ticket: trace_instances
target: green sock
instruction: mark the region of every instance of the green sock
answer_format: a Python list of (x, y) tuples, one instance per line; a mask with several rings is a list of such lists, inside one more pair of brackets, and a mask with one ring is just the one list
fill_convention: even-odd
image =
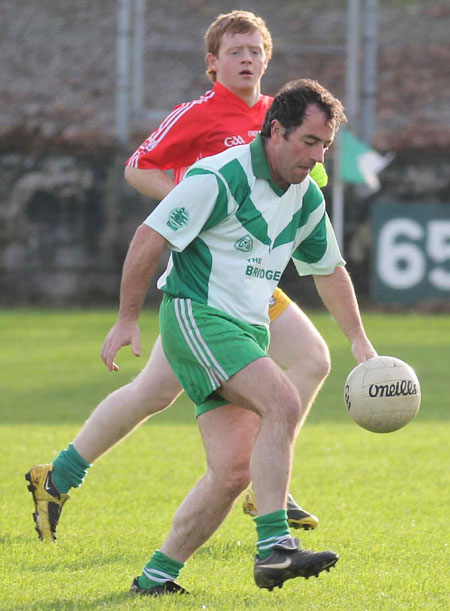
[(62, 450), (53, 463), (54, 467), (53, 474), (53, 482), (60, 493), (67, 493), (71, 487), (79, 487), (85, 478), (87, 470), (91, 465), (84, 460), (74, 447), (71, 442), (66, 450)]
[(146, 589), (163, 584), (167, 581), (175, 581), (178, 577), (182, 568), (184, 567), (184, 563), (181, 563), (167, 556), (158, 550), (153, 555), (150, 560), (145, 566), (143, 570), (143, 574), (138, 578), (138, 583), (139, 587)]
[(283, 509), (254, 518), (256, 524), (258, 540), (257, 543), (258, 555), (261, 560), (263, 560), (270, 555), (273, 546), (285, 537), (290, 535), (287, 520), (287, 511)]

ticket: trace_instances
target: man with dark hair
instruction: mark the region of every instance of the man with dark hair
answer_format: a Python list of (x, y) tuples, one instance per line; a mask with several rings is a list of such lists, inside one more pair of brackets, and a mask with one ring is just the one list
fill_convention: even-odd
[[(338, 126), (346, 120), (342, 104), (326, 89), (317, 82), (309, 79), (289, 82), (280, 90), (266, 113), (260, 134), (262, 139), (268, 139), (271, 135), (272, 122), (276, 120), (282, 124), (285, 130), (285, 139), (289, 137), (290, 133), (303, 123), (308, 106), (312, 104), (316, 106), (325, 114), (327, 118)], [(299, 82), (305, 85), (299, 88)]]
[[(161, 200), (171, 191), (195, 161), (237, 145), (251, 142), (260, 129), (272, 97), (261, 94), (261, 80), (272, 54), (272, 38), (264, 20), (250, 12), (237, 10), (217, 16), (205, 34), (206, 73), (214, 87), (198, 99), (178, 105), (130, 157), (125, 168), (125, 179), (136, 189), (150, 199)], [(172, 404), (182, 390), (168, 363), (158, 337), (147, 364), (136, 378), (103, 399), (71, 443), (57, 455), (53, 463), (34, 465), (26, 475), (35, 506), (34, 517), (37, 533), (42, 540), (55, 541), (58, 521), (71, 489), (81, 485), (91, 465), (142, 422)], [(308, 317), (278, 286), (266, 305), (269, 311), (271, 338), (268, 354), (284, 369), (300, 395), (304, 418), (329, 371), (329, 356), (326, 344)], [(247, 441), (254, 438), (259, 426), (258, 415), (229, 405), (221, 423), (211, 419), (211, 427), (228, 428), (235, 444), (221, 452), (217, 448), (207, 473), (199, 483), (211, 511), (220, 516), (229, 509), (221, 504), (217, 488), (240, 490), (247, 472), (240, 466), (247, 463)], [(318, 518), (298, 505), (290, 493), (287, 500), (288, 522), (291, 527), (309, 529), (318, 526)], [(326, 184), (327, 177), (322, 164), (317, 163), (310, 174), (320, 187)], [(244, 508), (246, 513), (256, 517), (257, 509), (251, 487), (245, 495)], [(207, 431), (210, 417), (207, 413), (202, 419), (202, 431)], [(140, 346), (133, 344), (133, 354), (140, 355)], [(229, 477), (240, 470), (243, 478)], [(173, 178), (164, 171), (173, 170)]]
[[(314, 576), (336, 564), (338, 557), (333, 551), (317, 552), (300, 549), (298, 540), (289, 537), (286, 504), (295, 438), (306, 416), (296, 387), (267, 353), (269, 339), (267, 303), (291, 257), (300, 275), (312, 274), (320, 296), (351, 343), (354, 357), (360, 362), (377, 355), (363, 328), (355, 293), (325, 210), (323, 194), (309, 175), (316, 163), (321, 162), (345, 116), (341, 103), (315, 81), (301, 80), (288, 84), (272, 102), (262, 132), (250, 144), (238, 146), (194, 163), (184, 178), (137, 229), (126, 258), (122, 276), (119, 317), (106, 339), (101, 354), (108, 369), (116, 367), (114, 358), (123, 345), (139, 345), (138, 317), (145, 295), (166, 243), (173, 252), (166, 270), (157, 283), (165, 295), (160, 310), (160, 328), (164, 352), (175, 375), (195, 405), (209, 466), (214, 463), (214, 455), (241, 442), (241, 456), (248, 456), (230, 475), (244, 484), (252, 478), (259, 516), (255, 519), (258, 538), (254, 572), (257, 587), (272, 589), (290, 578)], [(217, 489), (218, 504), (224, 509), (220, 514), (210, 510), (208, 485), (197, 485), (178, 509), (169, 535), (131, 586), (131, 592), (151, 596), (186, 591), (175, 582), (186, 560), (216, 531), (234, 502), (240, 486)], [(233, 422), (238, 404), (243, 414), (259, 415), (259, 426), (254, 438), (239, 437), (239, 429), (223, 426), (227, 418)], [(203, 428), (206, 413), (208, 425)]]

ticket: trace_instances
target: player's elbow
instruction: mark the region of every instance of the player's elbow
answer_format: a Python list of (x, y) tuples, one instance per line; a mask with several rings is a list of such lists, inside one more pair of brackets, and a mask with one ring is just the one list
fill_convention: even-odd
[(127, 165), (125, 168), (124, 173), (124, 177), (127, 183), (134, 187), (134, 183), (136, 176), (136, 168), (132, 168), (132, 167)]

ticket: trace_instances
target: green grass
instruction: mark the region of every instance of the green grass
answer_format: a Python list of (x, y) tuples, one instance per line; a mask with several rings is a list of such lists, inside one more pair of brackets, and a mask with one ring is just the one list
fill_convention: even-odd
[[(291, 581), (272, 593), (258, 590), (251, 579), (255, 539), (253, 524), (238, 504), (216, 535), (188, 562), (179, 581), (194, 594), (185, 598), (149, 600), (130, 598), (126, 592), (132, 580), (167, 533), (176, 507), (204, 470), (204, 457), (190, 402), (183, 398), (165, 413), (154, 418), (99, 461), (65, 507), (56, 546), (39, 543), (32, 526), (32, 502), (23, 475), (33, 463), (50, 461), (74, 436), (95, 405), (110, 391), (128, 381), (144, 365), (124, 349), (119, 356), (120, 373), (108, 373), (97, 356), (105, 334), (114, 320), (114, 312), (0, 311), (0, 372), (2, 477), (0, 487), (1, 586), (0, 605), (1, 610), (130, 609), (252, 609), (359, 610), (448, 609), (450, 597), (449, 552), (449, 380), (450, 316), (366, 314), (366, 327), (380, 354), (393, 354), (415, 367), (422, 385), (422, 407), (416, 419), (401, 431), (381, 436), (362, 430), (349, 420), (342, 397), (345, 377), (354, 364), (346, 341), (331, 319), (323, 313), (311, 315), (330, 345), (334, 367), (297, 444), (291, 489), (305, 507), (321, 516), (318, 531), (301, 534), (302, 544), (315, 549), (331, 548), (342, 556), (335, 569), (317, 579)], [(145, 311), (141, 324), (145, 352), (149, 351), (156, 333), (156, 316)]]

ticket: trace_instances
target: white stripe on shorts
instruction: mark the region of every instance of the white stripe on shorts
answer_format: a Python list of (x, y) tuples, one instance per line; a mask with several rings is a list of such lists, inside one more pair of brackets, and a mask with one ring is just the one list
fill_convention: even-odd
[[(202, 362), (217, 384), (216, 388), (221, 384), (221, 378), (219, 373), (216, 369), (206, 353), (203, 349), (201, 344), (206, 345), (200, 333), (193, 315), (192, 310), (191, 300), (185, 299), (180, 299), (180, 310), (182, 315), (182, 319), (185, 324), (185, 328), (189, 334), (190, 337)], [(191, 306), (189, 312), (189, 305)]]
[[(174, 300), (178, 305), (179, 310), (176, 309), (177, 318), (181, 329), (186, 340), (191, 350), (195, 357), (207, 374), (210, 380), (212, 377), (215, 383), (211, 382), (214, 390), (223, 382), (229, 379), (228, 375), (219, 364), (215, 358), (206, 342), (202, 336), (194, 317), (193, 313), (191, 300), (177, 298)], [(195, 351), (192, 347), (195, 346)]]
[(192, 300), (186, 300), (187, 307), (190, 320), (194, 330), (199, 340), (202, 344), (205, 350), (211, 361), (217, 369), (218, 372), (222, 381), (225, 381), (229, 379), (229, 377), (226, 372), (222, 369), (221, 365), (217, 362), (209, 347), (202, 336), (194, 318), (192, 307)]
[(219, 387), (220, 383), (213, 377), (207, 365), (202, 361), (200, 357), (197, 353), (193, 344), (189, 336), (188, 330), (185, 329), (183, 322), (182, 315), (180, 307), (180, 299), (176, 298), (174, 300), (174, 308), (177, 320), (186, 342), (196, 359), (204, 370), (208, 377), (210, 381), (213, 390)]

